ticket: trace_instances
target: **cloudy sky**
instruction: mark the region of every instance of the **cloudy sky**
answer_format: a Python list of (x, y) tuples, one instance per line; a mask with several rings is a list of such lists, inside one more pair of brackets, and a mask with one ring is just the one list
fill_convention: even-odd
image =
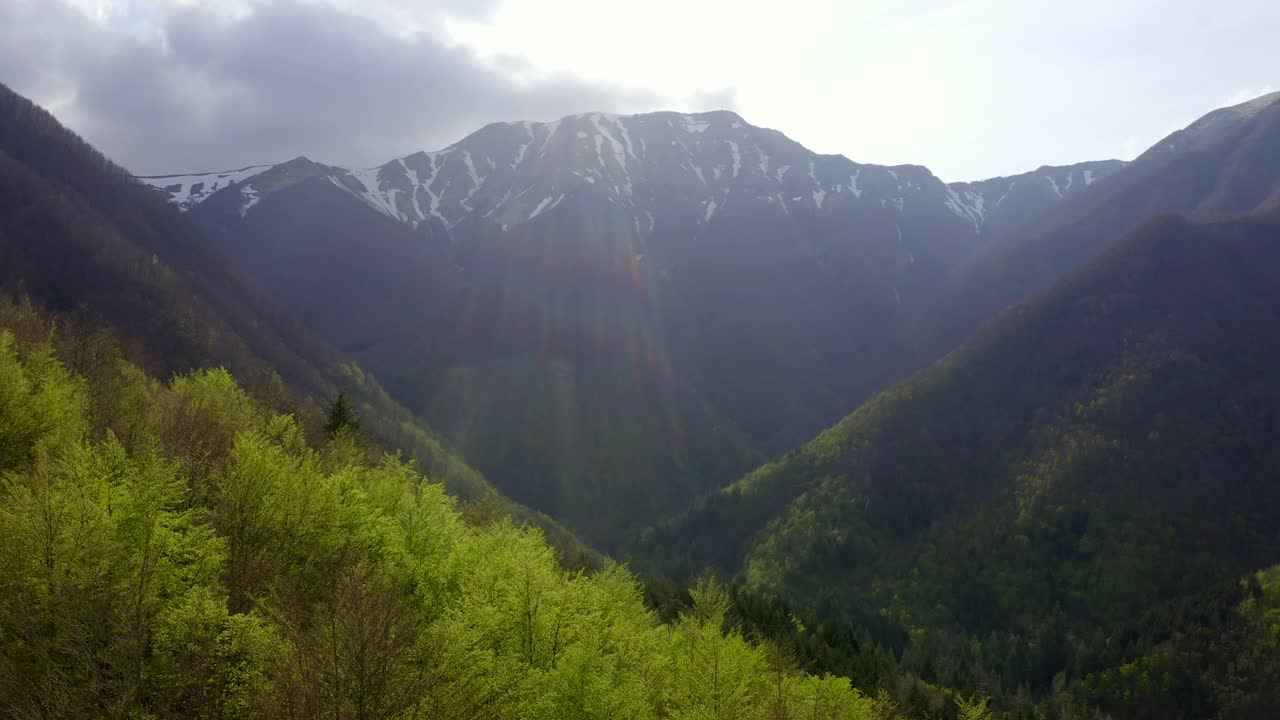
[(321, 162), (368, 167), (422, 149), (441, 148), (489, 121), (552, 119), (574, 112), (734, 109), (754, 124), (776, 128), (814, 149), (864, 162), (925, 164), (945, 180), (975, 179), (1086, 159), (1129, 157), (1208, 110), (1280, 88), (1280, 54), (1275, 50), (1280, 4), (1274, 0), (1085, 0), (1064, 3), (1035, 0), (768, 0), (217, 0), (0, 0), (0, 81), (42, 104), (106, 153), (140, 174), (225, 169), (306, 155)]

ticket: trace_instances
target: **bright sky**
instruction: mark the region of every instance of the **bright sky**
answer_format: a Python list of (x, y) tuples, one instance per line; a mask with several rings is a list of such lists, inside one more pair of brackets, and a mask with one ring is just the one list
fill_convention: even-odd
[[(1166, 134), (1212, 109), (1280, 88), (1280, 3), (1275, 0), (955, 0), (790, 0), (775, 2), (742, 0), (241, 0), (0, 0), (0, 20), (77, 27), (45, 11), (70, 5), (97, 30), (64, 40), (67, 48), (112, 47), (86, 61), (84, 50), (52, 54), (57, 40), (13, 26), (0, 56), (0, 80), (54, 107), (61, 118), (131, 166), (158, 172), (198, 169), (218, 159), (270, 162), (303, 152), (323, 161), (366, 165), (452, 142), (488, 121), (551, 118), (589, 110), (734, 109), (753, 124), (776, 128), (820, 153), (840, 153), (860, 162), (924, 164), (945, 180), (975, 179), (1091, 159), (1132, 157)], [(174, 148), (154, 149), (165, 136), (150, 134), (146, 147), (130, 143), (136, 125), (184, 109), (194, 120), (175, 122)], [(172, 61), (162, 77), (129, 79), (138, 97), (125, 104), (114, 91), (91, 97), (105, 74), (147, 73)], [(324, 72), (345, 71), (341, 58), (361, 70), (305, 93), (310, 66), (290, 69), (288, 63), (328, 63), (318, 49), (338, 60)], [(193, 125), (208, 126), (208, 153), (201, 154)], [(26, 62), (28, 77), (6, 78), (4, 66)], [(393, 122), (373, 116), (380, 108), (406, 116)], [(153, 107), (147, 118), (129, 115), (139, 106)], [(358, 104), (368, 123), (346, 116)], [(278, 35), (282, 51), (264, 52)], [(417, 105), (398, 96), (420, 93)], [(308, 41), (306, 27), (325, 37)], [(420, 88), (412, 68), (423, 68)], [(317, 119), (334, 114), (331, 127)], [(20, 46), (38, 36), (37, 47)]]
[(652, 88), (694, 107), (696, 94), (732, 89), (738, 111), (752, 123), (777, 128), (817, 151), (843, 154), (863, 162), (924, 164), (949, 181), (1021, 172), (1036, 166), (1110, 157), (1131, 158), (1161, 137), (1213, 108), (1264, 94), (1280, 84), (1280, 3), (1275, 0), (1072, 0), (958, 0), (787, 0), (783, 2), (688, 0), (606, 3), (595, 0), (505, 0), (489, 21), (449, 21), (451, 38), (486, 53), (519, 55), (541, 70), (563, 70), (636, 87)]

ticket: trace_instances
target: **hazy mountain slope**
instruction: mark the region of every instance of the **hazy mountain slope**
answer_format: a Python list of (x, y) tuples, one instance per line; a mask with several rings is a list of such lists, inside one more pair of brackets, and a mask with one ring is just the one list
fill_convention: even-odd
[(1280, 93), (1274, 93), (1237, 106), (1217, 110), (1161, 141), (1121, 170), (1052, 208), (1008, 238), (1006, 250), (963, 272), (926, 307), (920, 309), (907, 324), (901, 342), (900, 362), (916, 368), (950, 350), (999, 310), (1039, 290), (1084, 263), (1152, 215), (1170, 212), (1200, 219), (1248, 212), (1280, 188)]
[(501, 498), (480, 474), (460, 461), (374, 381), (283, 308), (179, 212), (56, 122), (51, 115), (0, 85), (0, 288), (23, 293), (56, 312), (79, 312), (115, 327), (135, 356), (156, 373), (167, 374), (224, 364), (258, 392), (313, 417), (341, 387), (350, 393), (365, 421), (365, 431), (380, 444), (402, 449), (464, 500), (492, 500), (508, 512), (539, 521), (570, 553), (580, 553), (576, 540), (553, 522)]
[[(518, 252), (487, 251), (477, 239), (462, 254), (451, 243), (380, 214), (332, 182), (329, 169), (301, 159), (261, 174), (254, 182), (271, 187), (243, 217), (238, 192), (213, 196), (193, 213), (197, 220), (307, 321), (370, 365), (397, 395), (448, 435), (465, 456), (519, 499), (556, 512), (599, 538), (626, 532), (627, 518), (673, 511), (693, 493), (710, 490), (706, 476), (732, 477), (758, 461), (732, 429), (721, 429), (703, 400), (664, 363), (648, 294), (638, 285), (593, 234), (578, 241), (549, 224), (542, 239), (529, 239)], [(688, 434), (698, 439), (692, 448), (681, 439)]]
[(398, 335), (451, 306), (462, 286), (446, 244), (432, 243), (408, 226), (374, 211), (329, 181), (334, 169), (300, 157), (263, 172), (252, 180), (258, 200), (251, 211), (242, 215), (244, 188), (214, 195), (193, 214), (193, 218), (254, 276), (273, 291), (291, 311), (344, 350), (359, 351)]
[[(1016, 647), (1045, 632), (1062, 651), (1013, 671), (1010, 691), (1021, 682), (1046, 689), (1058, 671), (1077, 681), (1067, 661), (1097, 632), (1136, 620), (1149, 608), (1237, 577), (1280, 558), (1280, 459), (1275, 450), (1280, 433), (1280, 217), (1274, 211), (1243, 219), (1197, 224), (1173, 216), (1154, 219), (1051, 291), (1007, 312), (949, 357), (871, 401), (809, 444), (748, 476), (703, 505), (682, 524), (661, 528), (650, 537), (646, 557), (680, 556), (695, 571), (703, 561), (718, 562), (758, 591), (778, 594), (808, 612), (853, 620), (885, 641), (914, 646), (917, 660), (943, 651), (927, 644), (959, 634)], [(987, 659), (997, 671), (1017, 658)], [(729, 547), (744, 550), (736, 564)]]
[(318, 391), (326, 380), (304, 357), (312, 354), (323, 363), (335, 361), (336, 355), (325, 354), (325, 345), (306, 328), (272, 306), (268, 294), (251, 281), (189, 222), (35, 105), (0, 86), (0, 159), (5, 165), (6, 192), (0, 198), (6, 205), (5, 282), (8, 287), (20, 286), (55, 310), (69, 310), (83, 304), (99, 310), (129, 335), (147, 338), (160, 370), (169, 372), (212, 360), (216, 354), (249, 377), (252, 360), (267, 361), (306, 393)]

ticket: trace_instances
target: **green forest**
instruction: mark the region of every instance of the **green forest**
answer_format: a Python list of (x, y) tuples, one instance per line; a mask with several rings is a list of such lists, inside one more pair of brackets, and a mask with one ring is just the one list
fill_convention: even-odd
[(730, 594), (711, 579), (691, 587), (687, 605), (665, 624), (645, 602), (644, 587), (632, 573), (615, 563), (592, 572), (566, 570), (540, 531), (476, 507), (467, 513), (436, 483), (364, 441), (345, 408), (327, 432), (264, 408), (220, 368), (160, 380), (146, 375), (103, 341), (87, 357), (48, 316), (27, 303), (0, 305), (0, 596), (0, 712), (10, 717), (389, 718), (895, 718), (893, 701), (860, 692), (847, 678), (803, 672), (777, 644), (749, 642), (730, 621)]

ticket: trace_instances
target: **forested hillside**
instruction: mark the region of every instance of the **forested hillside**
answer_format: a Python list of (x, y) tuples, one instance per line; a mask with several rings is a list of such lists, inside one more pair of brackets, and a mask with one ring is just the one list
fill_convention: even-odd
[(507, 519), (464, 514), (444, 490), (392, 455), (378, 455), (344, 427), (313, 447), (295, 418), (274, 412), (252, 399), (225, 370), (204, 370), (160, 382), (121, 358), (108, 339), (87, 359), (56, 322), (30, 305), (0, 301), (0, 571), (0, 713), (10, 717), (397, 718), (878, 718), (898, 716), (887, 695), (873, 700), (840, 677), (807, 675), (769, 646), (753, 644), (726, 624), (730, 596), (712, 581), (698, 584), (689, 606), (665, 626), (645, 605), (640, 583), (615, 564), (589, 574), (565, 571), (539, 530), (519, 527)]
[[(381, 388), (379, 383), (292, 316), (201, 233), (188, 219), (60, 124), (45, 111), (0, 85), (0, 280), (0, 289), (23, 292), (54, 311), (73, 312), (84, 329), (114, 328), (130, 358), (158, 376), (222, 365), (232, 370), (256, 396), (317, 426), (324, 404), (340, 390), (348, 392), (364, 419), (365, 433), (388, 449), (399, 449), (465, 501), (493, 503), (523, 519), (538, 522), (577, 560), (591, 554), (554, 520), (505, 499)], [(83, 340), (89, 353), (98, 338), (90, 332)]]
[[(637, 556), (676, 576), (713, 565), (740, 578), (750, 589), (784, 598), (804, 614), (844, 620), (902, 656), (902, 668), (944, 686), (997, 688), (1000, 696), (1073, 707), (1090, 703), (1151, 717), (1256, 716), (1238, 707), (1280, 709), (1274, 690), (1246, 672), (1247, 692), (1208, 676), (1186, 683), (1212, 650), (1201, 645), (1232, 615), (1225, 610), (1198, 639), (1176, 641), (1143, 660), (1150, 647), (1115, 646), (1117, 634), (1149, 615), (1174, 614), (1280, 558), (1280, 414), (1280, 376), (1274, 361), (1280, 351), (1280, 218), (1272, 207), (1248, 218), (1199, 224), (1175, 217), (1156, 218), (1051, 292), (1008, 311), (948, 358), (875, 399), (807, 445), (756, 472), (647, 535)], [(1277, 659), (1274, 636), (1263, 635), (1258, 651), (1267, 667)], [(1159, 711), (1142, 709), (1138, 697), (1165, 697)], [(1176, 622), (1159, 626), (1177, 638), (1186, 631)]]

